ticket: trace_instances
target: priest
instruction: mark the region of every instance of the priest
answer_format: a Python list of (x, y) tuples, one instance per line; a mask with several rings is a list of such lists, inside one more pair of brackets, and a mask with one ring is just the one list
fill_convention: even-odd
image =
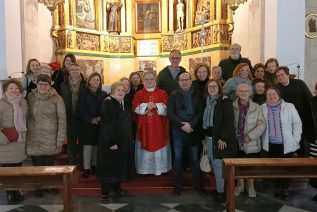
[(133, 110), (136, 115), (137, 128), (136, 135), (136, 147), (135, 151), (136, 157), (136, 170), (138, 174), (149, 174), (160, 175), (167, 172), (171, 169), (171, 156), (169, 140), (169, 129), (166, 106), (168, 101), (168, 97), (166, 92), (156, 87), (156, 73), (152, 71), (144, 72), (144, 88), (136, 93), (133, 100)]

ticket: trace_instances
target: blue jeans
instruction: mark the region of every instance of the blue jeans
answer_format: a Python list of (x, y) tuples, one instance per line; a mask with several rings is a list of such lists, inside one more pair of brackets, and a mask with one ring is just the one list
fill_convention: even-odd
[(216, 188), (217, 192), (222, 193), (224, 192), (224, 180), (222, 176), (222, 169), (223, 163), (222, 159), (214, 159), (213, 156), (213, 141), (211, 137), (207, 137), (206, 135), (205, 140), (205, 146), (209, 160), (210, 160), (210, 164), (213, 168), (216, 181)]
[(197, 187), (201, 185), (200, 178), (200, 169), (199, 164), (198, 149), (198, 145), (193, 145), (195, 146), (190, 145), (190, 143), (191, 139), (195, 139), (193, 135), (185, 132), (181, 130), (174, 130), (172, 131), (173, 143), (173, 147), (174, 159), (173, 163), (174, 173), (174, 186), (177, 187), (181, 188), (182, 186), (183, 161), (183, 154), (184, 150), (185, 150), (189, 151), (187, 152), (189, 156), (192, 174), (193, 176), (193, 184), (196, 188)]

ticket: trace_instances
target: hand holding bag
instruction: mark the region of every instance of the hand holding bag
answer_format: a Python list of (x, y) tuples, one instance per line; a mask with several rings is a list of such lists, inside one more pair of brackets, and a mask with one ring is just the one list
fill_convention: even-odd
[(19, 135), (15, 127), (11, 127), (9, 128), (4, 128), (1, 130), (3, 134), (7, 137), (9, 143), (16, 142), (18, 140), (19, 136)]
[(203, 142), (203, 149), (200, 160), (200, 167), (201, 171), (206, 172), (206, 173), (211, 171), (211, 167), (210, 165), (208, 156), (206, 150), (205, 144)]

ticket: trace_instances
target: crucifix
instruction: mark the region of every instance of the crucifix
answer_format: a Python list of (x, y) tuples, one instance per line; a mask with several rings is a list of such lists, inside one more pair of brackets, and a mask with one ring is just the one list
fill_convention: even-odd
[(204, 48), (203, 50), (204, 47), (205, 41), (206, 32), (205, 29), (205, 24), (209, 22), (210, 20), (211, 19), (207, 20), (205, 18), (205, 13), (204, 15), (203, 13), (202, 18), (200, 22), (202, 26), (201, 31), (199, 34), (200, 34), (201, 40), (201, 56), (203, 61)]

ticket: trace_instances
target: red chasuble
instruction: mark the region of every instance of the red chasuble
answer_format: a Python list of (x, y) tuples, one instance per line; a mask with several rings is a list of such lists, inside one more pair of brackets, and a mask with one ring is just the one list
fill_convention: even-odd
[[(166, 115), (159, 115), (157, 110), (154, 109), (143, 115), (136, 114), (137, 118), (136, 123), (137, 121), (136, 139), (140, 141), (142, 149), (146, 150), (150, 152), (154, 152), (162, 148), (168, 144), (169, 136), (169, 128), (168, 119)], [(168, 101), (168, 97), (165, 91), (161, 90), (162, 89), (156, 88), (153, 92), (149, 92), (144, 88), (135, 94), (132, 105), (134, 113), (136, 108), (141, 106), (142, 103), (147, 103), (151, 102), (158, 103), (162, 103), (166, 106)]]

